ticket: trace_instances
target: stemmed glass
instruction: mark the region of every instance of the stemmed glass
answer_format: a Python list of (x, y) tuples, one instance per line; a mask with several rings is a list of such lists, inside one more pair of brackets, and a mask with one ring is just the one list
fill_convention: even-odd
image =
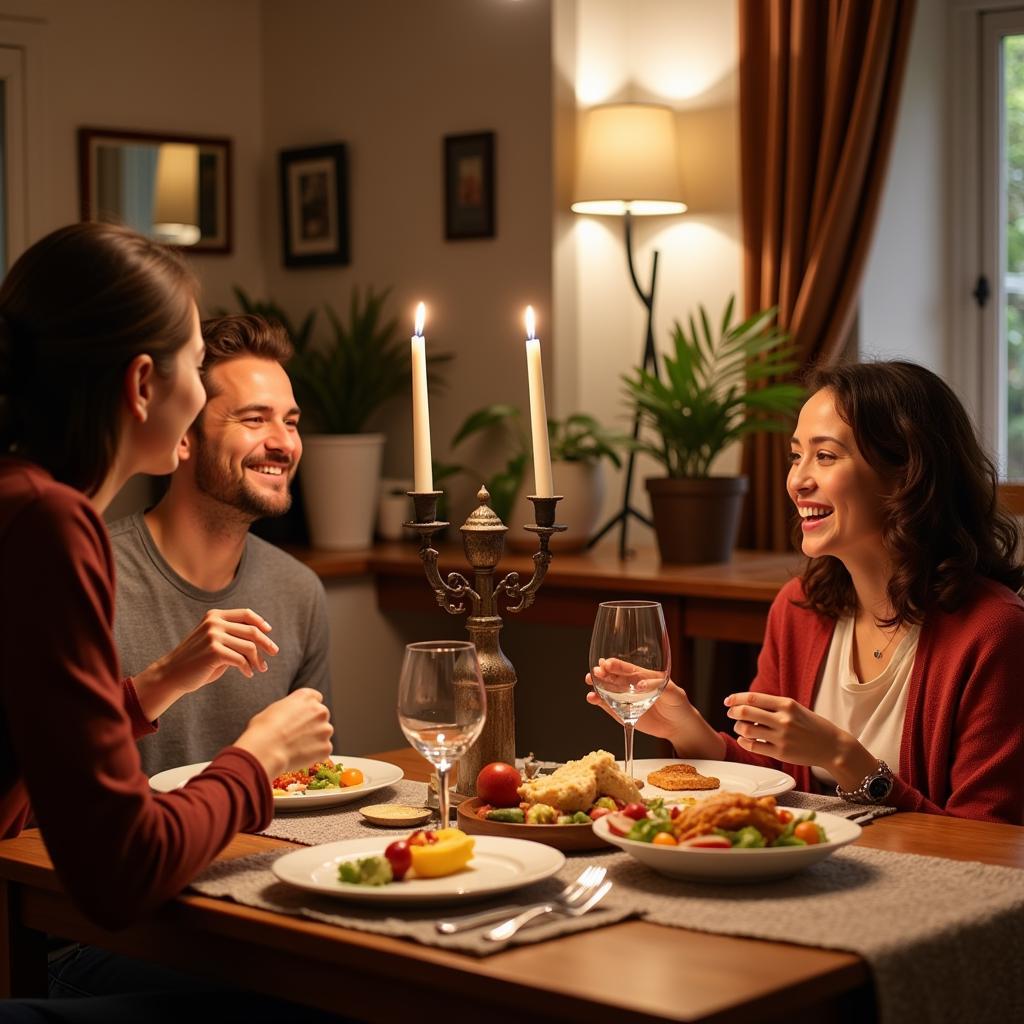
[(401, 672), (398, 696), (398, 719), (403, 732), (414, 747), (435, 767), (439, 797), (441, 828), (449, 826), (450, 801), (448, 784), (451, 768), (481, 734), (486, 714), (486, 695), (475, 645), (466, 641), (429, 641), (407, 645)]
[[(670, 646), (661, 604), (653, 601), (639, 600), (620, 600), (600, 603), (591, 639), (590, 652), (591, 677), (596, 691), (623, 725), (625, 744), (625, 772), (628, 778), (633, 778), (633, 743), (635, 723), (655, 702), (664, 690), (671, 671)], [(615, 658), (625, 663), (615, 672), (610, 672), (602, 662)]]

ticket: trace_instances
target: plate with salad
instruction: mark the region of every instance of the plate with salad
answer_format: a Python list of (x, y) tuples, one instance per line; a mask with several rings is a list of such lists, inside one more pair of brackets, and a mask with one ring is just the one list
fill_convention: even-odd
[(778, 806), (773, 796), (760, 797), (737, 793), (719, 793), (687, 808), (649, 800), (645, 815), (630, 816), (622, 812), (601, 817), (591, 825), (595, 834), (661, 874), (694, 881), (751, 882), (789, 876), (830, 856), (835, 851), (859, 838), (861, 826), (835, 815)]
[[(332, 755), (329, 759), (294, 771), (286, 772), (272, 780), (275, 812), (303, 811), (354, 801), (401, 780), (404, 774), (397, 766), (377, 760), (343, 755)], [(150, 778), (150, 787), (159, 792), (171, 792), (181, 788), (191, 779), (202, 772), (210, 762), (201, 762), (164, 771)]]

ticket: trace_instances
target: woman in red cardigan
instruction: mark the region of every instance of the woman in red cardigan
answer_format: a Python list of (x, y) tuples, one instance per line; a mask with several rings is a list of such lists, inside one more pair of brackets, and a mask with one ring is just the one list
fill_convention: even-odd
[[(801, 578), (786, 584), (772, 605), (756, 677), (748, 690), (725, 698), (736, 736), (714, 731), (673, 682), (638, 724), (642, 731), (670, 740), (679, 755), (776, 766), (792, 774), (803, 791), (823, 787), (853, 801), (891, 804), (900, 809), (1024, 824), (1024, 603), (1017, 594), (1024, 582), (1018, 523), (998, 507), (995, 467), (982, 450), (966, 412), (952, 390), (931, 371), (906, 362), (878, 362), (816, 370), (792, 440), (787, 490), (798, 512), (801, 547), (809, 561)], [(608, 662), (594, 668), (594, 675), (630, 673), (624, 662)]]
[[(144, 915), (181, 890), (241, 830), (259, 830), (273, 817), (270, 778), (329, 754), (332, 727), (318, 691), (299, 690), (254, 716), (235, 744), (218, 753), (207, 769), (176, 793), (153, 794), (143, 773), (135, 742), (177, 698), (221, 675), (227, 664), (257, 672), (275, 648), (259, 616), (246, 634), (220, 637), (212, 648), (193, 651), (201, 667), (187, 684), (152, 676), (138, 683), (121, 678), (113, 636), (114, 563), (101, 513), (120, 488), (135, 473), (165, 474), (175, 470), (179, 442), (206, 399), (198, 374), (204, 351), (196, 303), (196, 281), (182, 260), (171, 251), (121, 227), (77, 223), (40, 239), (15, 262), (0, 287), (0, 705), (0, 838), (14, 836), (31, 820), (39, 827), (64, 888), (87, 915), (105, 928), (118, 928)], [(54, 999), (44, 1018), (79, 1020), (86, 1010), (109, 1023), (116, 1008)], [(127, 1019), (157, 1019), (132, 1008), (121, 1008)]]

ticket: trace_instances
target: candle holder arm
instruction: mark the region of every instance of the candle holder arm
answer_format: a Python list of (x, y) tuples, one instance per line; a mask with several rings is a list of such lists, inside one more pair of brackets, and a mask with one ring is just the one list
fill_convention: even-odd
[(465, 597), (470, 599), (474, 615), (479, 615), (480, 596), (470, 585), (468, 579), (459, 572), (450, 572), (446, 580), (442, 578), (437, 566), (439, 551), (428, 544), (420, 548), (420, 556), (425, 568), (425, 572), (439, 606), (451, 615), (461, 615), (465, 610)]
[(520, 583), (520, 574), (516, 571), (508, 573), (495, 588), (495, 597), (504, 592), (507, 598), (506, 613), (517, 613), (531, 606), (547, 572), (552, 556), (547, 547), (545, 537), (543, 549), (533, 554), (534, 570), (532, 577), (525, 585)]

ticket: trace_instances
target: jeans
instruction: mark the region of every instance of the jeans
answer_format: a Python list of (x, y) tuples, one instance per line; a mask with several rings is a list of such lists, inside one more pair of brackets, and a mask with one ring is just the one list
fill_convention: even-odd
[(49, 999), (0, 1001), (0, 1024), (178, 1024), (211, 1021), (226, 1024), (352, 1024), (351, 1019), (247, 991), (231, 989), (222, 984), (87, 946), (75, 946), (49, 964)]

